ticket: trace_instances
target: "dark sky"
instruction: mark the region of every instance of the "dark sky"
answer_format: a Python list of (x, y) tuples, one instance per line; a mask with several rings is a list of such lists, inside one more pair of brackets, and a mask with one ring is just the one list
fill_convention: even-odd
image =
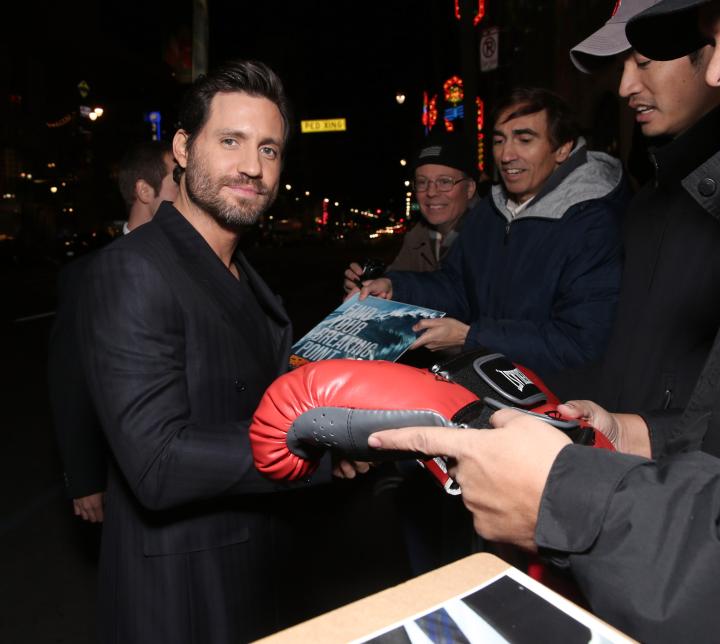
[[(407, 172), (400, 167), (399, 158), (409, 156), (423, 132), (420, 123), (422, 90), (448, 75), (459, 72), (458, 33), (451, 0), (374, 0), (362, 3), (331, 2), (327, 0), (284, 1), (262, 0), (253, 2), (209, 0), (210, 65), (231, 57), (260, 59), (270, 64), (284, 79), (297, 119), (346, 117), (349, 131), (343, 134), (294, 135), (285, 180), (360, 207), (373, 207), (376, 201), (400, 197)], [(172, 119), (182, 88), (167, 61), (168, 44), (192, 27), (192, 1), (167, 2), (117, 0), (53, 3), (31, 0), (17, 5), (14, 17), (2, 21), (0, 76), (9, 93), (22, 93), (27, 117), (50, 121), (77, 107), (77, 83), (84, 79), (91, 85), (91, 100), (106, 107), (106, 116), (95, 128), (108, 158), (118, 157), (124, 144), (144, 134), (143, 111), (162, 109), (166, 127), (172, 132)], [(402, 107), (395, 102), (395, 93), (400, 89), (409, 97)]]

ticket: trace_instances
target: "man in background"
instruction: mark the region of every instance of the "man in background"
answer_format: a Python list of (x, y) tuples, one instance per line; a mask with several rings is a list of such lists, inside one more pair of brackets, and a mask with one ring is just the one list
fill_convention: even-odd
[[(75, 260), (61, 271), (58, 282), (58, 306), (50, 340), (48, 369), (49, 389), (54, 425), (64, 472), (64, 483), (67, 496), (72, 499), (74, 514), (91, 523), (102, 522), (104, 514), (103, 503), (107, 474), (106, 446), (81, 367), (79, 357), (80, 339), (77, 328), (77, 311), (79, 296), (92, 255)], [(120, 162), (117, 175), (117, 182), (128, 213), (122, 232), (128, 233), (151, 219), (162, 201), (174, 201), (177, 195), (177, 186), (172, 177), (174, 165), (170, 144), (163, 142), (142, 142), (129, 149)]]
[[(414, 180), (413, 185), (422, 217), (405, 235), (400, 251), (388, 268), (390, 270), (427, 272), (437, 270), (457, 237), (464, 217), (476, 200), (476, 169), (467, 143), (460, 134), (447, 132), (443, 130), (431, 134), (423, 143), (413, 165)], [(345, 273), (344, 287), (346, 292), (352, 292), (363, 278), (364, 267), (353, 262)]]
[(129, 150), (119, 164), (117, 176), (118, 186), (128, 211), (128, 217), (123, 229), (124, 234), (150, 221), (163, 201), (174, 201), (178, 192), (178, 187), (173, 178), (174, 161), (170, 142), (152, 141), (138, 144)]

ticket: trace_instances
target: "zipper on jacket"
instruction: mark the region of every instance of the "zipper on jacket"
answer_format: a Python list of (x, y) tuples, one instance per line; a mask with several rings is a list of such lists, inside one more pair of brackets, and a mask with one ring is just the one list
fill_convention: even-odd
[(665, 410), (670, 408), (672, 402), (673, 396), (674, 378), (674, 374), (665, 374), (664, 379), (664, 390), (662, 404), (662, 409)]
[(511, 224), (513, 222), (509, 221), (506, 224), (505, 228), (504, 245), (507, 245), (509, 241), (509, 237)]
[(654, 188), (658, 189), (659, 185), (659, 165), (657, 161), (656, 155), (651, 152), (649, 156), (652, 163), (654, 171)]
[(668, 388), (667, 388), (664, 393), (663, 401), (663, 405), (662, 409), (665, 410), (669, 409), (671, 404), (672, 398), (672, 390)]

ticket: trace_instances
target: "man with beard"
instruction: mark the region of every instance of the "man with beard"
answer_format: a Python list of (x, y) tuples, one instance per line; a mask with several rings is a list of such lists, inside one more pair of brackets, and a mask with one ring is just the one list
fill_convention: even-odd
[[(276, 197), (289, 124), (287, 103), (280, 79), (262, 63), (234, 62), (196, 80), (184, 100), (173, 147), (180, 193), (173, 205), (165, 201), (152, 221), (102, 251), (94, 262), (80, 312), (80, 325), (86, 341), (82, 354), (93, 401), (112, 453), (100, 565), (99, 629), (102, 642), (235, 642), (252, 640), (283, 625), (278, 619), (282, 589), (291, 586), (280, 577), (289, 534), (282, 521), (287, 504), (303, 492), (274, 493), (281, 487), (262, 478), (254, 466), (246, 429), (264, 389), (286, 369), (292, 326), (280, 304), (236, 247), (243, 227), (255, 223)], [(317, 478), (328, 478), (327, 467)]]

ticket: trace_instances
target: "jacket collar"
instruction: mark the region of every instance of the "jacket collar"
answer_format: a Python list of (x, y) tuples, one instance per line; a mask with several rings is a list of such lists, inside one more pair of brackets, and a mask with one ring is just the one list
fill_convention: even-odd
[(688, 130), (668, 143), (659, 147), (650, 148), (649, 154), (655, 168), (655, 185), (661, 185), (676, 181), (680, 181), (720, 150), (720, 107), (713, 110), (702, 118)]
[(557, 168), (549, 177), (541, 189), (533, 199), (535, 205), (544, 197), (553, 191), (576, 169), (587, 162), (587, 149), (585, 140), (581, 137), (578, 140), (568, 159)]
[[(540, 190), (533, 198), (533, 206), (537, 205), (544, 197), (556, 190), (569, 175), (578, 168), (586, 163), (588, 159), (586, 143), (584, 137), (579, 137), (568, 159), (555, 169), (545, 182)], [(492, 187), (492, 194), (493, 200), (498, 208), (504, 213), (510, 221), (513, 217), (509, 213), (506, 206), (509, 196), (502, 181)]]
[[(444, 238), (445, 240), (449, 237), (453, 240), (457, 237), (467, 217), (468, 212), (472, 209), (476, 202), (471, 202), (471, 203), (466, 210), (456, 221), (453, 227)], [(428, 222), (423, 216), (419, 222), (425, 229), (428, 233), (437, 229)], [(424, 239), (418, 246), (424, 243)], [(451, 240), (448, 244), (452, 244)]]
[[(162, 202), (153, 220), (173, 242), (191, 274), (232, 318), (243, 315), (242, 301), (238, 296), (238, 281), (231, 273), (200, 234), (170, 202)], [(247, 261), (242, 252), (236, 249), (233, 259), (252, 289), (265, 313), (281, 326), (289, 325), (289, 320), (279, 301)]]

